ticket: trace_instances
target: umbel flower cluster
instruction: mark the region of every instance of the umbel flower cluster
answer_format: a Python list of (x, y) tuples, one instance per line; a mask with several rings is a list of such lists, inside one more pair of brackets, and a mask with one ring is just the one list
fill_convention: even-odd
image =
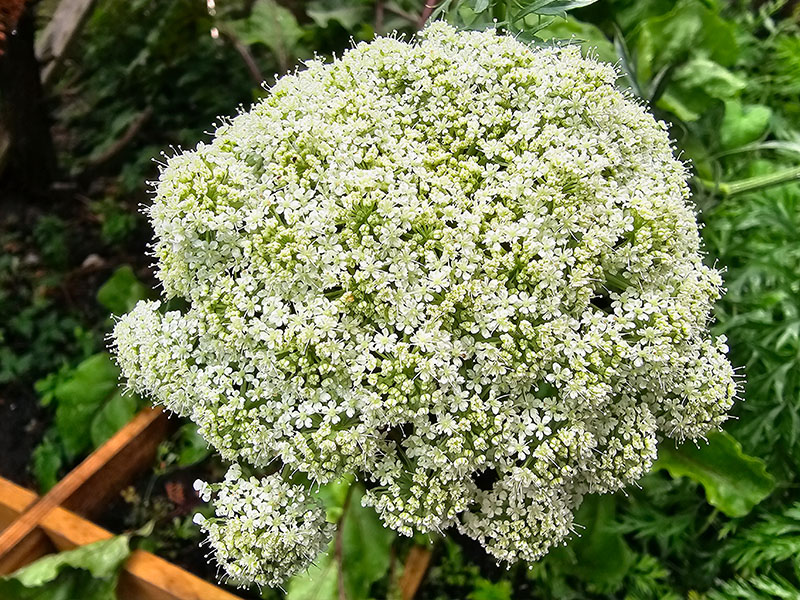
[(405, 535), (457, 528), (502, 561), (535, 560), (570, 533), (575, 509), (585, 494), (612, 492), (641, 477), (650, 468), (663, 438), (695, 438), (723, 422), (736, 390), (724, 340), (708, 334), (710, 308), (721, 292), (721, 275), (702, 263), (697, 222), (688, 201), (687, 170), (674, 156), (665, 126), (615, 86), (615, 68), (581, 56), (578, 47), (532, 48), (495, 32), (459, 32), (439, 22), (411, 43), (387, 37), (357, 46), (329, 65), (312, 60), (302, 72), (283, 77), (258, 105), (219, 127), (212, 142), (171, 158), (161, 174), (150, 216), (156, 235), (155, 252), (166, 299), (180, 298), (181, 311), (159, 302), (142, 302), (115, 326), (119, 361), (131, 387), (198, 424), (202, 435), (228, 461), (275, 473), (264, 479), (242, 480), (237, 466), (225, 481), (202, 491), (216, 497), (216, 517), (203, 522), (221, 564), (233, 578), (271, 585), (303, 568), (332, 533), (298, 477), (314, 487), (351, 473), (367, 484), (364, 502), (374, 508), (387, 526)]
[(255, 581), (263, 585), (278, 586), (288, 574), (296, 572), (299, 565), (307, 565), (326, 548), (335, 530), (335, 525), (325, 521), (325, 512), (303, 488), (284, 482), (278, 473), (260, 480), (254, 477), (244, 478), (240, 466), (233, 464), (228, 471), (223, 482), (211, 485), (199, 481), (194, 485), (202, 500), (207, 502), (215, 495), (215, 518), (208, 519), (198, 512), (194, 520), (208, 535), (207, 540), (213, 549), (218, 563), (234, 583), (248, 584)]

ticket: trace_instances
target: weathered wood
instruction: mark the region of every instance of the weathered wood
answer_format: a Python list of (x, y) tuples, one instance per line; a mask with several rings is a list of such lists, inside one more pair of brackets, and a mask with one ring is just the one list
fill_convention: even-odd
[[(26, 564), (54, 550), (53, 544), (41, 529), (34, 529), (27, 533), (12, 551), (5, 554), (0, 560), (0, 575), (9, 573)], [(14, 522), (16, 518), (37, 501), (37, 494), (20, 487), (7, 480), (0, 478), (0, 531), (2, 531)]]
[(135, 474), (149, 467), (159, 444), (165, 436), (167, 424), (166, 416), (158, 409), (146, 408), (104, 444), (96, 450), (46, 494), (27, 509), (0, 533), (0, 564), (12, 550), (34, 531), (46, 515), (57, 507), (63, 506), (86, 513), (103, 506), (123, 487), (128, 484)]
[(71, 45), (88, 17), (90, 13), (94, 0), (61, 0), (42, 34), (38, 38), (35, 45), (37, 58), (42, 65), (41, 78), (44, 85), (49, 86), (53, 81), (63, 63)]
[[(159, 409), (144, 410), (56, 485), (49, 493), (42, 497), (0, 477), (0, 574), (6, 574), (51, 552), (67, 550), (111, 537), (111, 533), (65, 508), (65, 504), (75, 509), (90, 512), (107, 505), (107, 501), (132, 479), (135, 473), (150, 465), (158, 445), (165, 436), (168, 427), (167, 418)], [(239, 600), (235, 596), (150, 553), (136, 550), (122, 568), (118, 590), (120, 600)], [(399, 584), (403, 600), (412, 600), (423, 579), (431, 558), (430, 549), (415, 545), (409, 553)]]
[[(150, 553), (136, 549), (123, 566), (118, 587), (118, 599), (123, 600), (240, 600), (238, 597)], [(112, 537), (110, 532), (63, 508), (56, 507), (45, 516), (40, 524), (40, 529), (55, 549), (63, 551)], [(9, 520), (24, 513), (25, 507), (36, 501), (36, 494), (0, 477), (0, 527), (9, 524)]]
[(0, 477), (0, 532), (10, 524), (29, 506), (36, 502), (38, 498), (35, 493), (15, 484), (7, 479)]
[(112, 499), (139, 474), (150, 468), (156, 455), (159, 444), (163, 441), (172, 425), (167, 416), (161, 409), (148, 407), (142, 410), (138, 415), (64, 478), (58, 485), (69, 479), (75, 479), (72, 483), (73, 492), (59, 505), (85, 516), (90, 516), (105, 508)]
[(405, 564), (404, 569), (399, 581), (400, 592), (403, 600), (412, 600), (416, 593), (423, 579), (429, 565), (431, 558), (431, 551), (427, 548), (423, 546), (413, 546), (410, 551)]

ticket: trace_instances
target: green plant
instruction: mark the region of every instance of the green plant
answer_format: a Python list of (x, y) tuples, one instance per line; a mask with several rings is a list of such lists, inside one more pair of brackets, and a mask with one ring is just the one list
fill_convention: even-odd
[[(53, 424), (34, 451), (32, 469), (41, 489), (45, 491), (55, 485), (62, 466), (72, 463), (88, 450), (98, 447), (131, 419), (143, 401), (134, 395), (124, 394), (118, 385), (120, 374), (119, 368), (107, 352), (92, 354), (74, 367), (66, 366), (36, 382), (35, 388), (40, 397), (41, 404), (54, 412)], [(121, 266), (98, 291), (98, 301), (110, 311), (120, 315), (128, 310), (138, 301), (149, 296), (150, 290), (137, 280), (130, 266)]]
[(120, 203), (117, 199), (109, 196), (92, 204), (92, 211), (97, 217), (101, 225), (100, 235), (104, 243), (113, 246), (122, 244), (128, 240), (141, 222), (141, 216)]
[(122, 535), (44, 557), (6, 576), (0, 577), (0, 597), (11, 600), (108, 600), (116, 600), (116, 588), (120, 569), (130, 553), (128, 536)]

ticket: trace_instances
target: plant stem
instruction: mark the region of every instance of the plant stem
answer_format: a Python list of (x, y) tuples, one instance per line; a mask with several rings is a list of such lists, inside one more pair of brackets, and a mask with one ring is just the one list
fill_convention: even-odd
[(338, 574), (338, 600), (347, 600), (343, 577), (344, 573), (343, 562), (343, 529), (355, 484), (351, 483), (346, 496), (342, 509), (342, 514), (338, 520), (335, 540), (334, 545), (334, 553)]
[(718, 183), (700, 178), (695, 178), (703, 187), (727, 197), (743, 193), (756, 191), (779, 185), (797, 180), (800, 180), (800, 165), (773, 173), (753, 177), (729, 183)]
[(426, 0), (423, 10), (418, 22), (418, 29), (422, 29), (425, 25), (434, 10), (438, 4), (440, 0)]

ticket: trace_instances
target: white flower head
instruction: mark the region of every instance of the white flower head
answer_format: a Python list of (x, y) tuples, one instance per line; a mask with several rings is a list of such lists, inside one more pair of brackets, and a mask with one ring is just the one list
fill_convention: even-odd
[[(502, 560), (535, 559), (568, 533), (573, 512), (585, 493), (617, 491), (649, 470), (659, 438), (694, 438), (723, 423), (736, 390), (723, 343), (707, 333), (711, 307), (720, 294), (721, 276), (702, 262), (699, 236), (682, 162), (675, 160), (665, 126), (615, 86), (615, 68), (581, 56), (576, 46), (532, 48), (494, 31), (466, 32), (435, 22), (411, 43), (388, 37), (360, 44), (329, 65), (313, 60), (301, 72), (283, 77), (260, 103), (219, 128), (213, 141), (172, 158), (161, 174), (150, 217), (156, 233), (155, 254), (167, 298), (181, 297), (186, 309), (167, 311), (158, 303), (140, 303), (115, 329), (120, 364), (132, 387), (197, 423), (205, 439), (228, 460), (261, 468), (279, 459), (286, 472), (302, 471), (316, 485), (353, 473), (370, 484), (365, 498), (387, 525), (407, 535), (457, 526)], [(266, 535), (254, 547), (224, 546), (229, 531), (274, 531), (242, 514), (222, 512), (208, 532), (238, 576), (270, 584), (291, 543)], [(238, 503), (253, 490), (236, 475), (228, 479)], [(286, 539), (311, 534), (304, 524)]]
[(207, 535), (207, 541), (214, 552), (215, 559), (234, 585), (255, 583), (261, 586), (276, 586), (292, 575), (305, 569), (326, 547), (332, 538), (335, 526), (325, 520), (325, 511), (308, 493), (306, 488), (285, 483), (278, 474), (261, 479), (241, 479), (230, 470), (223, 483), (210, 486), (214, 492), (215, 516), (209, 519), (197, 514), (194, 520)]

